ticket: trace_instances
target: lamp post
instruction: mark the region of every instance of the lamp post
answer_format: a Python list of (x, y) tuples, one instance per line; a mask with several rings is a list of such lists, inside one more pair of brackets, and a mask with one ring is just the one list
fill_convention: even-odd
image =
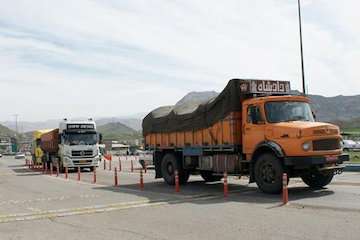
[(303, 50), (302, 32), (301, 15), (301, 9), (300, 0), (298, 0), (298, 8), (299, 26), (300, 42), (301, 60), (301, 65), (302, 75), (302, 79), (303, 95), (306, 95), (305, 77), (304, 68)]

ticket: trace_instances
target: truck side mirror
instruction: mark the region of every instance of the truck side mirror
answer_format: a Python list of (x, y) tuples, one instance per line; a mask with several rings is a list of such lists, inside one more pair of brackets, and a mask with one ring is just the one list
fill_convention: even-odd
[(101, 145), (102, 143), (103, 137), (101, 133), (98, 133), (98, 141)]
[(316, 115), (314, 111), (312, 111), (312, 114), (315, 121), (316, 121)]

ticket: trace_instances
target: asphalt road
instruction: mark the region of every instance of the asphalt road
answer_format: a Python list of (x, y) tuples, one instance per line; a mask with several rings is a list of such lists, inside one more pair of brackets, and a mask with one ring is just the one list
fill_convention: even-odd
[(335, 181), (325, 189), (314, 191), (309, 189), (298, 179), (291, 179), (289, 187), (290, 204), (281, 206), (281, 196), (260, 193), (255, 184), (248, 185), (246, 179), (229, 178), (229, 196), (225, 200), (223, 196), (221, 182), (206, 185), (198, 176), (192, 176), (189, 183), (180, 189), (180, 193), (176, 193), (173, 187), (168, 186), (161, 180), (155, 180), (153, 170), (149, 170), (144, 176), (144, 191), (139, 188), (139, 164), (134, 164), (135, 172), (130, 172), (130, 159), (122, 160), (122, 172), (118, 172), (119, 186), (114, 187), (114, 166), (118, 167), (118, 159), (113, 160), (111, 171), (108, 163), (105, 171), (102, 164), (97, 171), (97, 184), (92, 183), (93, 174), (84, 170), (81, 174), (81, 180), (78, 182), (76, 171), (69, 173), (69, 180), (62, 174), (57, 177), (55, 173), (51, 176), (38, 170), (32, 170), (24, 166), (24, 160), (16, 160), (11, 157), (2, 157), (0, 161), (0, 239), (32, 239), (36, 240), (47, 239), (74, 239), (78, 240), (101, 239), (274, 239), (360, 239), (360, 174), (350, 172), (336, 177)]

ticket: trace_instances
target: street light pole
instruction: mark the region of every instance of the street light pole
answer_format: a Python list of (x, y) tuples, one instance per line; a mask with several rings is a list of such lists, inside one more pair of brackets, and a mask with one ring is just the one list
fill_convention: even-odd
[(303, 95), (306, 95), (305, 76), (304, 69), (303, 49), (302, 32), (301, 14), (301, 9), (300, 0), (298, 0), (298, 10), (299, 24), (300, 42), (301, 60), (302, 79)]

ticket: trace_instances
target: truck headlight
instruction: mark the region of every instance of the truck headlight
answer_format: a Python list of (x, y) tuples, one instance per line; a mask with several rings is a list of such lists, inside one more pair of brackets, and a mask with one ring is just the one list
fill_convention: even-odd
[(303, 143), (302, 147), (304, 151), (309, 151), (311, 148), (311, 142), (306, 142), (304, 143)]

